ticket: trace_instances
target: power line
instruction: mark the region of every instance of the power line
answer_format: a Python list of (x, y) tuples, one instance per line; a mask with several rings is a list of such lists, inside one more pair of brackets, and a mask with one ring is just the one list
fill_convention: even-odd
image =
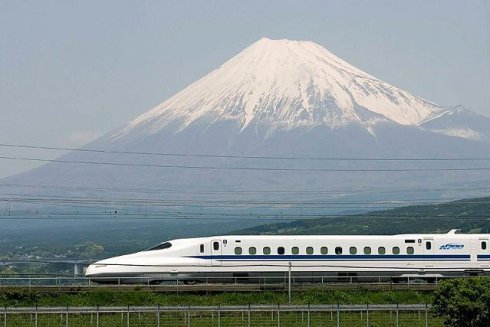
[(70, 164), (85, 164), (111, 166), (137, 167), (160, 168), (185, 169), (216, 170), (235, 170), (258, 171), (287, 171), (310, 172), (419, 172), (442, 171), (486, 171), (490, 170), (490, 167), (478, 167), (456, 168), (425, 168), (373, 169), (334, 169), (312, 168), (282, 168), (260, 167), (229, 167), (209, 166), (187, 165), (168, 165), (152, 164), (130, 163), (119, 163), (96, 161), (68, 160), (56, 159), (47, 159), (28, 157), (18, 157), (0, 156), (0, 159), (11, 160), (18, 160), (44, 162), (48, 162)]
[(360, 161), (483, 161), (490, 160), (490, 157), (443, 158), (372, 158), (350, 157), (304, 157), (282, 156), (261, 156), (257, 155), (253, 156), (241, 155), (228, 155), (206, 154), (189, 154), (165, 152), (167, 153), (155, 152), (129, 151), (106, 150), (100, 149), (77, 148), (29, 145), (21, 144), (16, 144), (0, 143), (0, 147), (23, 148), (46, 150), (86, 152), (109, 154), (123, 154), (138, 155), (155, 156), (178, 157), (220, 158), (237, 159), (248, 159), (271, 160), (307, 160)]
[[(214, 204), (256, 204), (285, 205), (298, 204), (296, 205), (317, 204), (399, 204), (411, 205), (415, 203), (420, 204), (435, 204), (440, 203), (445, 200), (444, 205), (452, 205), (446, 201), (455, 201), (459, 199), (422, 198), (406, 199), (378, 200), (349, 200), (345, 201), (337, 200), (310, 200), (306, 201), (278, 200), (227, 200), (223, 199), (215, 200), (189, 199), (182, 198), (174, 199), (148, 198), (135, 197), (127, 198), (128, 197), (121, 198), (111, 197), (107, 198), (95, 197), (71, 196), (51, 195), (28, 194), (5, 193), (0, 194), (0, 201), (15, 201), (19, 200), (32, 201), (57, 201), (97, 203), (114, 203), (118, 202), (129, 203), (134, 202), (144, 204), (161, 203), (165, 204), (186, 205)], [(481, 201), (476, 201), (466, 200), (464, 204), (484, 203)], [(1, 197), (2, 196), (10, 196), (8, 197)]]
[(40, 188), (57, 189), (81, 191), (102, 191), (121, 192), (144, 193), (167, 193), (207, 195), (218, 194), (228, 194), (232, 193), (247, 194), (278, 193), (285, 194), (289, 193), (296, 194), (340, 194), (369, 193), (406, 193), (429, 192), (458, 191), (469, 191), (490, 190), (490, 187), (438, 188), (395, 189), (391, 188), (387, 188), (351, 189), (326, 191), (324, 190), (255, 190), (233, 189), (212, 190), (180, 189), (165, 189), (143, 188), (126, 188), (104, 187), (74, 186), (58, 185), (24, 184), (0, 183), (0, 187)]
[(200, 220), (204, 221), (209, 220), (219, 221), (228, 220), (232, 221), (239, 218), (242, 222), (245, 217), (252, 221), (286, 221), (291, 222), (296, 221), (300, 221), (332, 219), (342, 219), (346, 218), (351, 219), (388, 219), (392, 220), (399, 219), (443, 219), (466, 220), (486, 220), (490, 222), (490, 217), (482, 215), (461, 216), (453, 215), (438, 216), (417, 214), (409, 215), (404, 214), (395, 217), (390, 215), (371, 215), (367, 214), (351, 215), (344, 215), (340, 214), (334, 215), (284, 215), (262, 214), (227, 214), (219, 215), (193, 214), (179, 215), (143, 214), (132, 214), (124, 215), (111, 213), (101, 214), (96, 214), (61, 213), (57, 214), (30, 216), (25, 215), (21, 216), (4, 216), (0, 215), (0, 220), (104, 220), (176, 220)]
[(320, 200), (322, 199), (297, 201), (289, 200), (227, 200), (223, 199), (219, 200), (199, 199), (171, 199), (131, 197), (118, 198), (114, 197), (105, 198), (97, 197), (70, 196), (50, 195), (26, 194), (7, 193), (5, 194), (0, 194), (0, 201), (13, 203), (18, 202), (25, 203), (62, 204), (99, 205), (107, 205), (111, 206), (116, 204), (131, 205), (143, 205), (173, 207), (199, 207), (226, 208), (260, 206), (276, 206), (271, 208), (277, 209), (281, 206), (296, 206), (286, 208), (311, 208), (315, 205), (328, 205), (328, 207), (314, 207), (317, 208), (331, 208), (331, 205), (369, 205), (373, 206), (388, 205), (390, 207), (417, 205), (440, 204), (450, 207), (472, 204), (484, 204), (489, 203), (485, 200), (468, 200), (459, 202), (455, 199), (426, 198), (404, 199), (378, 200)]

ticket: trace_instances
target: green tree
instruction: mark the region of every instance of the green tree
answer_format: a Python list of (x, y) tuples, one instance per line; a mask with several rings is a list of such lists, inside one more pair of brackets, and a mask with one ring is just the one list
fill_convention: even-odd
[(86, 242), (82, 244), (74, 245), (72, 249), (71, 249), (67, 252), (67, 256), (70, 257), (84, 259), (91, 259), (96, 258), (104, 253), (104, 249), (103, 246), (97, 244), (91, 241), (86, 241)]
[(490, 278), (474, 277), (472, 278), (461, 278), (442, 281), (438, 288), (434, 294), (433, 307), (437, 316), (445, 317), (445, 324), (449, 326), (474, 327), (490, 325)]

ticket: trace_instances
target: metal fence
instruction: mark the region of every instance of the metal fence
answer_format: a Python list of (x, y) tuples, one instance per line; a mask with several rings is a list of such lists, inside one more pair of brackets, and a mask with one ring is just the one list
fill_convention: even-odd
[(301, 306), (297, 305), (271, 306), (205, 306), (171, 307), (156, 306), (150, 307), (56, 307), (4, 308), (0, 311), (0, 315), (4, 327), (12, 326), (16, 327), (27, 326), (39, 327), (44, 326), (109, 326), (118, 326), (122, 327), (137, 326), (181, 326), (186, 327), (197, 326), (201, 327), (212, 326), (231, 326), (235, 327), (264, 326), (302, 326), (306, 327), (323, 326), (443, 326), (442, 319), (433, 316), (430, 305), (404, 305), (390, 304), (388, 305), (313, 305)]
[[(461, 278), (461, 276), (451, 276), (428, 278), (424, 275), (418, 276), (402, 277), (393, 277), (385, 275), (381, 276), (372, 275), (368, 276), (346, 276), (307, 274), (302, 275), (298, 274), (290, 276), (286, 272), (282, 275), (277, 275), (273, 276), (265, 274), (263, 275), (242, 277), (222, 276), (210, 276), (194, 277), (178, 276), (170, 278), (159, 278), (159, 285), (200, 284), (214, 284), (218, 283), (239, 284), (268, 285), (288, 285), (297, 286), (315, 284), (352, 284), (356, 283), (369, 284), (408, 284), (412, 285), (417, 284), (436, 284), (441, 280), (451, 278)], [(64, 276), (38, 277), (19, 277), (15, 276), (9, 277), (0, 277), (0, 286), (61, 286), (65, 285), (78, 286), (92, 286), (103, 285), (104, 282), (113, 285), (135, 284), (152, 286), (158, 284), (154, 283), (155, 277), (99, 277), (95, 278), (85, 277), (68, 277)]]

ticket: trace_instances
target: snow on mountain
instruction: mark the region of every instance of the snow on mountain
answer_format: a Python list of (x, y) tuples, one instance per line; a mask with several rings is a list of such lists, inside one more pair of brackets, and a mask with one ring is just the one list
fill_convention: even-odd
[(490, 118), (477, 114), (460, 106), (452, 108), (447, 108), (433, 113), (418, 125), (426, 130), (450, 136), (458, 137), (475, 140), (485, 141), (490, 142)]
[[(148, 197), (152, 194), (171, 203), (177, 198), (184, 204), (200, 203), (207, 198), (215, 203), (225, 200), (262, 202), (266, 200), (312, 201), (346, 197), (350, 200), (366, 199), (384, 201), (391, 196), (393, 200), (481, 196), (490, 184), (490, 177), (483, 161), (455, 161), (339, 160), (335, 158), (478, 158), (490, 154), (490, 142), (484, 141), (489, 132), (489, 119), (460, 108), (444, 108), (410, 94), (357, 69), (313, 42), (261, 39), (218, 68), (169, 99), (120, 128), (85, 146), (90, 149), (105, 150), (97, 152), (73, 151), (61, 158), (72, 163), (52, 163), (3, 180), (5, 184), (48, 185), (55, 186), (51, 193), (57, 195), (67, 186), (73, 187), (72, 196), (89, 195), (93, 197), (121, 197), (118, 192), (109, 190), (126, 189), (126, 197)], [(157, 193), (143, 194), (136, 190), (176, 190), (175, 194)], [(387, 193), (373, 194), (373, 189), (402, 189), (402, 193)], [(317, 212), (342, 211), (342, 207), (322, 208)], [(282, 158), (278, 160), (260, 160), (260, 156)], [(310, 158), (331, 158), (335, 160), (315, 160)], [(246, 190), (251, 192), (241, 193), (233, 191)], [(204, 190), (202, 194), (196, 194), (196, 190)], [(462, 166), (471, 169), (459, 171)], [(282, 160), (293, 157), (298, 160)]]
[(305, 41), (275, 40), (263, 38), (250, 46), (218, 68), (156, 107), (133, 120), (124, 128), (113, 135), (116, 139), (136, 130), (140, 133), (149, 134), (157, 132), (172, 122), (178, 121), (180, 130), (203, 118), (210, 124), (219, 120), (231, 120), (243, 131), (252, 123), (266, 124), (270, 130), (303, 127), (326, 126), (332, 128), (342, 127), (350, 123), (359, 123), (368, 128), (382, 121), (390, 121), (405, 125), (415, 125), (421, 122), (427, 117), (439, 111), (440, 107), (380, 80), (354, 67), (313, 42)]

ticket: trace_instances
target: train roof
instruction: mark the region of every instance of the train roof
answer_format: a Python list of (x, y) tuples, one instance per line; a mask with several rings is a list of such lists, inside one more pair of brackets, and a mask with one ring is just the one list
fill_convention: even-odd
[[(361, 234), (353, 235), (339, 235), (341, 234), (333, 235), (320, 234), (316, 235), (219, 235), (195, 238), (191, 240), (202, 241), (208, 241), (214, 239), (241, 240), (268, 240), (275, 239), (279, 240), (290, 239), (299, 239), (297, 240), (306, 239), (343, 239), (347, 238), (349, 239), (394, 238), (411, 238), (415, 239), (422, 238), (435, 238), (446, 237), (449, 235), (453, 238), (484, 237), (490, 237), (490, 234), (474, 234), (458, 233), (458, 230), (454, 229), (446, 233), (437, 233), (425, 234), (421, 233), (415, 234), (368, 235), (359, 235)], [(191, 238), (179, 239), (180, 240), (190, 240)]]

